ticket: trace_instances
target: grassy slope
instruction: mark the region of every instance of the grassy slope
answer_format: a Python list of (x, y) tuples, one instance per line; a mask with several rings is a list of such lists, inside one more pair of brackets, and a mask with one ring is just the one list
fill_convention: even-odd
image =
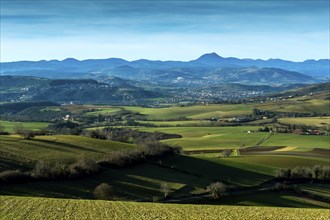
[(16, 125), (20, 124), (26, 129), (33, 130), (37, 130), (45, 128), (48, 126), (48, 123), (40, 122), (16, 122), (6, 121), (0, 120), (0, 124), (5, 127), (5, 131), (9, 132), (13, 132)]
[(133, 147), (135, 145), (105, 140), (101, 140), (78, 136), (66, 135), (42, 136), (38, 136), (31, 140), (25, 140), (17, 136), (12, 135), (10, 136), (0, 136), (0, 159), (1, 157), (0, 169), (2, 170), (10, 168), (19, 168), (30, 167), (38, 160), (71, 162), (72, 162), (80, 156), (85, 156), (89, 158), (96, 159), (100, 158), (110, 151), (124, 149)]
[(230, 104), (224, 104), (222, 105), (209, 105), (205, 106), (203, 105), (199, 105), (184, 107), (155, 108), (131, 107), (124, 107), (124, 109), (146, 115), (149, 120), (156, 120), (177, 119), (185, 117), (195, 119), (200, 119), (210, 117), (230, 116), (234, 114), (240, 113), (240, 114), (244, 115), (252, 113), (252, 109), (245, 106), (247, 105), (241, 104), (236, 105)]
[(303, 135), (287, 134), (275, 133), (275, 134), (265, 141), (262, 145), (265, 146), (288, 146), (296, 148), (300, 150), (310, 150), (314, 148), (322, 148), (329, 149), (330, 147), (329, 143), (330, 139), (330, 137), (328, 136)]
[(245, 132), (250, 131), (256, 130), (260, 127), (244, 126), (237, 127), (177, 127), (155, 128), (150, 128), (134, 127), (137, 129), (150, 132), (158, 131), (166, 133), (179, 134), (183, 136), (183, 138), (165, 140), (162, 142), (173, 145), (178, 145), (182, 147), (186, 150), (214, 149), (233, 148), (237, 148), (243, 145), (248, 146), (253, 146), (257, 144), (260, 140), (269, 134), (263, 133), (247, 133)]
[(0, 199), (1, 206), (0, 211), (0, 219), (11, 219), (15, 218), (20, 219), (225, 219), (307, 219), (328, 219), (329, 215), (329, 210), (315, 209), (299, 209), (260, 207), (227, 206), (197, 205), (186, 205), (170, 204), (146, 203), (107, 201), (74, 200), (64, 199), (51, 199), (23, 197), (6, 197), (2, 196)]

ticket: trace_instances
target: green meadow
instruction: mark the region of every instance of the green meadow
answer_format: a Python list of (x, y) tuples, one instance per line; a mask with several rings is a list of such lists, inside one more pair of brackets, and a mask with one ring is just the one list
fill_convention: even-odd
[(291, 150), (311, 150), (314, 148), (320, 148), (329, 149), (330, 147), (330, 137), (328, 136), (307, 135), (285, 134), (280, 133), (276, 133), (261, 144), (264, 146), (287, 146), (291, 147)]
[(0, 120), (0, 125), (4, 126), (4, 130), (8, 132), (14, 132), (14, 130), (15, 126), (20, 125), (21, 125), (25, 128), (23, 129), (34, 130), (38, 130), (43, 129), (47, 127), (49, 123), (39, 122), (16, 122)]

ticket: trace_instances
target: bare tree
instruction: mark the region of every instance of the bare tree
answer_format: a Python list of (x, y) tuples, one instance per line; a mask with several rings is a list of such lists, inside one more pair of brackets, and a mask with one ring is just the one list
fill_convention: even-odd
[(24, 130), (24, 128), (22, 124), (20, 123), (18, 123), (14, 125), (13, 129), (16, 134), (22, 134), (22, 133)]
[(165, 198), (167, 198), (169, 194), (170, 190), (170, 188), (167, 182), (162, 182), (160, 185), (160, 190), (164, 195)]
[(224, 195), (227, 191), (227, 186), (221, 182), (217, 182), (210, 184), (207, 188), (207, 190), (210, 194), (213, 199), (217, 199), (221, 197), (220, 196)]
[(231, 152), (231, 150), (224, 150), (222, 153), (224, 158), (226, 158), (230, 156)]

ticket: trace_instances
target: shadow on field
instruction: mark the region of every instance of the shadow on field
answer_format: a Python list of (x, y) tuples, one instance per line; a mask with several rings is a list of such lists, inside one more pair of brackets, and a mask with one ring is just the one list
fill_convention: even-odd
[(285, 207), (309, 208), (324, 208), (328, 207), (327, 203), (322, 202), (308, 198), (302, 196), (296, 193), (289, 191), (284, 191), (280, 192), (260, 192), (251, 194), (239, 195), (233, 195), (225, 196), (217, 200), (199, 200), (192, 203), (199, 204), (206, 204), (229, 205), (239, 205), (248, 206), (252, 205), (256, 206), (262, 206)]
[(134, 200), (151, 200), (155, 197), (162, 198), (163, 194), (160, 191), (160, 184), (166, 181), (169, 185), (172, 197), (183, 196), (188, 196), (196, 193), (196, 189), (200, 194), (211, 183), (218, 180), (234, 185), (256, 185), (270, 178), (270, 176), (233, 167), (198, 158), (179, 155), (174, 155), (162, 159), (162, 161), (151, 161), (120, 169), (108, 168), (97, 174), (83, 179), (76, 180), (54, 181), (40, 181), (22, 184), (9, 185), (3, 186), (0, 190), (0, 194), (11, 195), (36, 196), (74, 198), (83, 198), (88, 199), (93, 198), (93, 192), (96, 186), (102, 183), (107, 183), (114, 187), (114, 198)]
[(163, 164), (173, 169), (203, 178), (209, 179), (213, 181), (223, 181), (235, 185), (255, 185), (263, 182), (271, 178), (272, 176), (237, 168), (227, 165), (221, 164), (211, 161), (194, 157), (178, 155), (174, 156), (166, 159)]
[[(34, 143), (33, 144), (38, 146), (40, 147), (47, 148), (53, 150), (65, 152), (70, 152), (73, 150), (80, 150), (92, 152), (99, 153), (103, 153), (103, 152), (89, 148), (79, 146), (67, 143), (64, 143), (47, 140), (33, 139), (33, 142), (39, 142), (38, 144)], [(42, 144), (39, 144), (40, 143)], [(45, 145), (46, 144), (48, 145)], [(54, 146), (51, 146), (52, 145)]]

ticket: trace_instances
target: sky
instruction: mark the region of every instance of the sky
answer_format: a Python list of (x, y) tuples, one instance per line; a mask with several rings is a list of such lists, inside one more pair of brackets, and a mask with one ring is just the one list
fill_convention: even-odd
[(179, 0), (151, 0), (147, 1), (103, 0), (0, 0), (1, 4), (0, 48), (0, 61), (5, 62), (23, 60), (50, 60), (55, 59), (62, 60), (69, 57), (80, 59), (93, 59), (117, 57), (129, 60), (145, 59), (158, 60), (193, 60), (206, 53), (215, 52), (223, 57), (231, 57), (261, 59), (278, 58), (295, 61), (302, 61), (308, 59), (329, 59), (330, 47), (329, 0), (223, 0), (217, 1)]

